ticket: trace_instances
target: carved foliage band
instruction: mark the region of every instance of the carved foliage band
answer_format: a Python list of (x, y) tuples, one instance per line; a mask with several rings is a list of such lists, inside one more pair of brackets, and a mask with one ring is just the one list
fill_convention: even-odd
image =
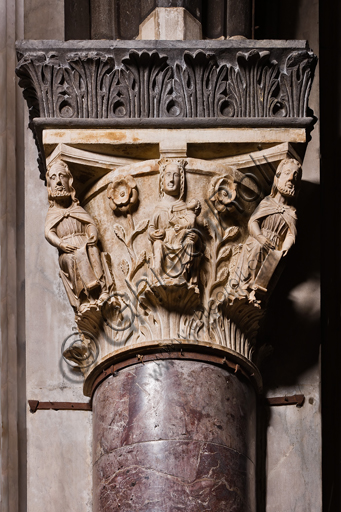
[(199, 50), (177, 52), (176, 56), (161, 54), (157, 51), (140, 51), (132, 50), (123, 58), (115, 55), (115, 51), (105, 52), (76, 52), (63, 53), (27, 52), (21, 59), (17, 68), (17, 73), (31, 112), (31, 117), (97, 119), (126, 118), (210, 118), (307, 117), (308, 99), (317, 59), (312, 52), (305, 50), (294, 51), (283, 57), (281, 62), (272, 57), (271, 51), (252, 50), (225, 53), (222, 57)]

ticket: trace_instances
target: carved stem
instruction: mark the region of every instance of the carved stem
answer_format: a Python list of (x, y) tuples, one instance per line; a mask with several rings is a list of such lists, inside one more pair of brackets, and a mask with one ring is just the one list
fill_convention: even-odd
[(128, 226), (128, 230), (127, 247), (129, 254), (131, 258), (133, 267), (135, 267), (136, 261), (136, 255), (133, 246), (133, 236), (135, 228), (134, 223), (132, 216), (130, 212), (127, 213)]
[(127, 216), (129, 228), (129, 241), (131, 241), (132, 235), (135, 229), (134, 222), (132, 216), (130, 212), (128, 212)]

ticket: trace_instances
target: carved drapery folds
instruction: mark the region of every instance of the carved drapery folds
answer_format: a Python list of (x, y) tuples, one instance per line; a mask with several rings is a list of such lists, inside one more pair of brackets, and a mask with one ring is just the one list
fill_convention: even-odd
[(87, 211), (79, 205), (72, 187), (72, 176), (66, 164), (59, 160), (50, 165), (47, 176), (50, 205), (46, 222), (46, 239), (59, 250), (60, 274), (84, 340), (64, 353), (64, 357), (78, 364), (86, 375), (92, 370), (81, 362), (97, 351), (101, 358), (106, 358), (116, 351), (145, 343), (189, 343), (219, 346), (245, 361), (256, 362), (260, 353), (257, 334), (270, 293), (277, 280), (282, 263), (296, 236), (296, 216), (294, 204), (301, 176), (301, 164), (293, 158), (284, 158), (275, 169), (270, 196), (268, 186), (259, 190), (259, 180), (247, 178), (236, 167), (221, 163), (214, 165), (195, 159), (163, 158), (144, 162), (142, 173), (140, 163), (125, 166), (104, 176), (86, 204)]
[(105, 51), (70, 51), (60, 48), (53, 51), (38, 51), (21, 53), (17, 72), (33, 117), (75, 119), (186, 118), (269, 118), (276, 117), (301, 118), (307, 116), (308, 99), (317, 58), (307, 48), (297, 51), (287, 48), (280, 53), (266, 49), (230, 47), (226, 42), (216, 54), (201, 49), (167, 48), (160, 50), (124, 50), (120, 48)]
[[(296, 236), (295, 199), (301, 176), (300, 158), (287, 143), (306, 141), (304, 129), (313, 123), (308, 100), (317, 59), (304, 42), (296, 41), (266, 43), (262, 41), (171, 42), (119, 41), (112, 43), (98, 41), (90, 43), (54, 43), (49, 46), (42, 42), (19, 44), (17, 74), (30, 110), (31, 123), (41, 154), (40, 171), (43, 179), (48, 164), (47, 178), (50, 206), (46, 222), (46, 238), (59, 252), (60, 274), (81, 335), (81, 342), (64, 353), (64, 357), (78, 364), (85, 376), (85, 393), (90, 394), (93, 380), (117, 353), (142, 346), (158, 346), (166, 343), (218, 348), (253, 375), (261, 352), (257, 334), (269, 297)], [(41, 132), (60, 127), (62, 138), (73, 127), (80, 151), (68, 140), (45, 143)], [(223, 139), (231, 127), (260, 129), (263, 133), (250, 130), (249, 139)], [(98, 138), (92, 128), (108, 129), (106, 143), (98, 139), (86, 165), (89, 137)], [(270, 169), (265, 174), (249, 151), (255, 152), (259, 141), (265, 144), (261, 157)], [(64, 163), (62, 155), (50, 157), (57, 144), (70, 144), (66, 158), (71, 168)], [(205, 143), (203, 128), (224, 128)], [(288, 146), (279, 158), (273, 156), (284, 140)], [(80, 205), (71, 184), (73, 170), (79, 194)], [(91, 367), (83, 363), (84, 355), (92, 354)], [(270, 165), (265, 155), (272, 155), (275, 165)], [(137, 152), (129, 152), (133, 145), (140, 146)], [(174, 136), (177, 128), (182, 129), (182, 135)], [(269, 127), (277, 130), (275, 136), (269, 133)], [(83, 171), (87, 164), (91, 171)]]

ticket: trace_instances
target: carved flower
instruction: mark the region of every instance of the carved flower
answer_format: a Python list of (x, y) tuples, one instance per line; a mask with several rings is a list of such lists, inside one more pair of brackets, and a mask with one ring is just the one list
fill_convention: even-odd
[(126, 213), (130, 212), (137, 203), (138, 199), (138, 195), (137, 186), (135, 181), (132, 176), (128, 175), (124, 177), (118, 176), (114, 182), (110, 183), (107, 190), (107, 194), (109, 201), (111, 207), (114, 212)]
[(229, 204), (235, 199), (236, 195), (236, 185), (233, 180), (231, 176), (228, 175), (223, 177), (217, 177), (212, 180), (210, 187), (210, 199), (219, 213), (224, 213), (227, 209)]

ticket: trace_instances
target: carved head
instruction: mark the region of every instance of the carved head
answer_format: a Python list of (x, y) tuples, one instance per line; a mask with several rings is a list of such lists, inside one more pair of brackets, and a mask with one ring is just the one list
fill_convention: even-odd
[(295, 159), (290, 159), (288, 158), (281, 161), (277, 169), (271, 193), (272, 198), (279, 192), (283, 196), (289, 198), (294, 198), (297, 193), (299, 189), (302, 173), (302, 168), (300, 163)]
[(183, 200), (185, 193), (185, 166), (187, 162), (181, 159), (162, 159), (159, 161), (160, 179), (160, 194), (161, 198), (166, 194), (177, 198)]
[(72, 175), (66, 163), (62, 161), (57, 161), (52, 164), (48, 169), (46, 175), (47, 182), (48, 198), (51, 206), (59, 198), (71, 197), (72, 201), (78, 204), (80, 202), (75, 198), (76, 193), (75, 189), (72, 187), (73, 179)]

